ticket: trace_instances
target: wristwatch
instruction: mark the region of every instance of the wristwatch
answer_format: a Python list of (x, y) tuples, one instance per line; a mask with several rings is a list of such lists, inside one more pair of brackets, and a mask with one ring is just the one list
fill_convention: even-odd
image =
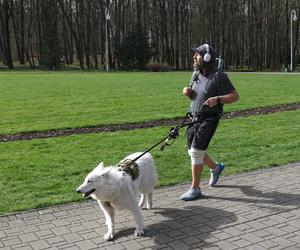
[(219, 95), (217, 98), (217, 104), (220, 104), (221, 103), (221, 99)]

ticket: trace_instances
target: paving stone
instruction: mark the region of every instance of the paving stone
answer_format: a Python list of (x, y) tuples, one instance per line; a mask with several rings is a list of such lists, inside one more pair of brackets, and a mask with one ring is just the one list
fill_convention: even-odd
[(250, 250), (265, 250), (265, 248), (258, 245), (259, 244), (255, 244), (250, 246), (245, 247), (245, 249)]
[(192, 247), (182, 241), (174, 240), (173, 242), (169, 243), (168, 244), (169, 247), (171, 247), (171, 249), (180, 250), (192, 249), (190, 248)]
[(297, 236), (293, 236), (289, 238), (290, 241), (294, 241), (293, 242), (298, 244), (300, 248), (300, 235), (295, 235)]
[(40, 231), (41, 230), (37, 227), (39, 226), (31, 225), (25, 225), (27, 226), (23, 226), (22, 229), (25, 233), (36, 232)]
[(54, 234), (58, 236), (63, 235), (65, 235), (71, 233), (71, 231), (66, 227), (63, 226), (59, 227), (55, 227), (50, 229)]
[(53, 228), (57, 227), (53, 224), (51, 223), (47, 223), (45, 224), (39, 224), (38, 227), (40, 230), (44, 230)]
[[(11, 237), (17, 235), (19, 235), (24, 233), (21, 227), (16, 227), (18, 228), (14, 228), (4, 229), (1, 234), (3, 235), (7, 235), (7, 237)], [(5, 236), (2, 237), (5, 238)]]
[(253, 233), (254, 234), (259, 237), (265, 237), (270, 235), (272, 233), (265, 231), (267, 230), (257, 230), (253, 231)]
[(69, 234), (63, 235), (63, 237), (67, 242), (72, 243), (77, 242), (83, 240), (83, 237), (78, 233), (73, 233)]
[(293, 242), (282, 237), (278, 237), (271, 240), (281, 246), (286, 247), (292, 246), (295, 245), (295, 242)]
[(73, 244), (67, 244), (65, 245), (59, 246), (59, 249), (68, 250), (83, 250), (81, 249), (77, 246)]
[[(20, 247), (15, 247), (14, 250), (32, 250), (32, 247), (30, 246), (24, 246)], [(1, 249), (2, 249), (2, 248), (1, 247)]]
[(140, 243), (146, 248), (150, 248), (157, 245), (157, 242), (153, 239), (149, 239), (151, 240), (146, 240)]
[(32, 233), (26, 233), (24, 234), (19, 236), (19, 238), (22, 240), (20, 241), (27, 243), (25, 242), (30, 242), (38, 240), (38, 238), (36, 234)]
[(82, 233), (81, 231), (81, 236), (85, 239), (93, 239), (91, 238), (103, 237), (96, 232), (92, 231), (93, 232)]
[(248, 233), (244, 234), (240, 236), (241, 238), (246, 240), (249, 241), (249, 242), (255, 244), (253, 243), (257, 243), (264, 240), (263, 238), (259, 237), (252, 233)]
[(93, 241), (87, 240), (82, 241), (76, 242), (76, 245), (81, 249), (90, 250), (88, 249), (93, 249), (97, 248), (97, 245), (92, 242)]
[(218, 249), (229, 249), (227, 250), (231, 249), (229, 250), (239, 249), (239, 247), (235, 245), (234, 244), (234, 243), (229, 242), (225, 241), (222, 241), (218, 242), (213, 243), (220, 248)]
[(158, 236), (156, 240), (161, 244), (162, 244), (166, 243), (171, 242), (175, 239), (171, 237), (167, 234), (162, 234)]
[(243, 248), (252, 244), (248, 241), (243, 239), (240, 239), (231, 243), (233, 244), (240, 248)]
[(291, 246), (283, 249), (288, 250), (299, 250), (300, 248), (300, 244), (294, 246)]
[[(246, 224), (249, 226), (254, 228), (258, 230), (261, 229), (267, 228), (268, 226), (264, 223), (262, 223), (258, 221), (250, 221)], [(270, 225), (273, 226), (274, 224)], [(274, 223), (276, 224), (278, 223)]]
[(268, 241), (264, 241), (257, 244), (267, 249), (270, 249), (274, 247), (278, 246), (278, 244), (270, 240), (266, 240)]
[(221, 232), (217, 234), (215, 234), (213, 235), (219, 239), (219, 240), (223, 242), (224, 240), (225, 242), (227, 238), (228, 239), (232, 238), (232, 235), (229, 234), (225, 232)]
[(56, 243), (63, 242), (66, 240), (61, 236), (54, 236), (56, 237), (51, 237), (46, 240), (50, 245), (52, 245)]
[(136, 250), (139, 249), (143, 249), (144, 247), (143, 245), (137, 242), (133, 241), (126, 241), (128, 242), (123, 242), (121, 245), (126, 249)]
[(17, 244), (23, 243), (19, 238), (15, 237), (11, 238), (7, 238), (3, 240), (2, 239), (2, 244), (7, 247), (13, 246)]
[(114, 245), (107, 246), (103, 249), (108, 250), (121, 250), (125, 249), (124, 246), (123, 246), (119, 244), (116, 244)]
[(46, 242), (48, 241), (42, 240), (37, 240), (39, 241), (31, 242), (30, 245), (34, 250), (40, 250), (45, 249), (50, 247), (50, 245)]
[(286, 231), (279, 229), (275, 227), (269, 227), (271, 228), (267, 228), (266, 231), (270, 232), (272, 235), (281, 236), (288, 234)]
[(24, 220), (25, 224), (30, 225), (37, 225), (43, 222), (38, 218), (33, 217), (35, 218), (33, 218), (31, 217), (29, 218), (25, 218)]

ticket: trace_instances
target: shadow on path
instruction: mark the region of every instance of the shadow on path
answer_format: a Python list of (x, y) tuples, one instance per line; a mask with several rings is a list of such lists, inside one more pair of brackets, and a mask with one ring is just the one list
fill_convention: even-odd
[(229, 197), (219, 196), (215, 195), (208, 198), (213, 199), (231, 201), (237, 202), (250, 203), (255, 205), (259, 207), (265, 206), (263, 205), (268, 205), (267, 207), (273, 210), (282, 211), (289, 210), (292, 208), (285, 208), (288, 206), (292, 206), (296, 208), (300, 208), (300, 194), (292, 194), (279, 192), (277, 191), (265, 192), (256, 189), (252, 186), (248, 185), (219, 185), (214, 188), (218, 188), (239, 189), (242, 193), (248, 197)]
[[(163, 246), (177, 248), (181, 245), (183, 249), (191, 249), (195, 247), (206, 246), (213, 246), (213, 240), (208, 240), (214, 237), (212, 233), (216, 231), (219, 227), (229, 223), (233, 223), (237, 220), (237, 216), (233, 213), (223, 210), (209, 207), (192, 205), (194, 206), (186, 206), (182, 208), (156, 208), (150, 211), (155, 214), (151, 217), (146, 217), (146, 222), (145, 233), (147, 238), (154, 240), (154, 244), (150, 248), (155, 249), (162, 248)], [(134, 228), (122, 230), (115, 235), (115, 239), (117, 240), (123, 237), (132, 235)], [(151, 224), (152, 221), (156, 222)]]

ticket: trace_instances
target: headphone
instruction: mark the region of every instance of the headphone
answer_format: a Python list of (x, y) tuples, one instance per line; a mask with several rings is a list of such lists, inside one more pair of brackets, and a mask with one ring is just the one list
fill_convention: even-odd
[(205, 62), (209, 62), (211, 60), (211, 56), (209, 52), (209, 45), (208, 44), (204, 44), (206, 49), (206, 52), (203, 58)]

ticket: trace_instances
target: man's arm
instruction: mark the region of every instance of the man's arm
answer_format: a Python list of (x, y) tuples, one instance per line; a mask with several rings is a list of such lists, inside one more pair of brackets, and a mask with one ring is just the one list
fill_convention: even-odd
[(204, 105), (206, 105), (210, 107), (212, 107), (218, 104), (219, 103), (226, 104), (230, 104), (236, 102), (238, 99), (239, 101), (239, 95), (237, 91), (235, 90), (234, 90), (230, 93), (225, 95), (219, 96), (210, 97), (210, 98), (205, 101)]

